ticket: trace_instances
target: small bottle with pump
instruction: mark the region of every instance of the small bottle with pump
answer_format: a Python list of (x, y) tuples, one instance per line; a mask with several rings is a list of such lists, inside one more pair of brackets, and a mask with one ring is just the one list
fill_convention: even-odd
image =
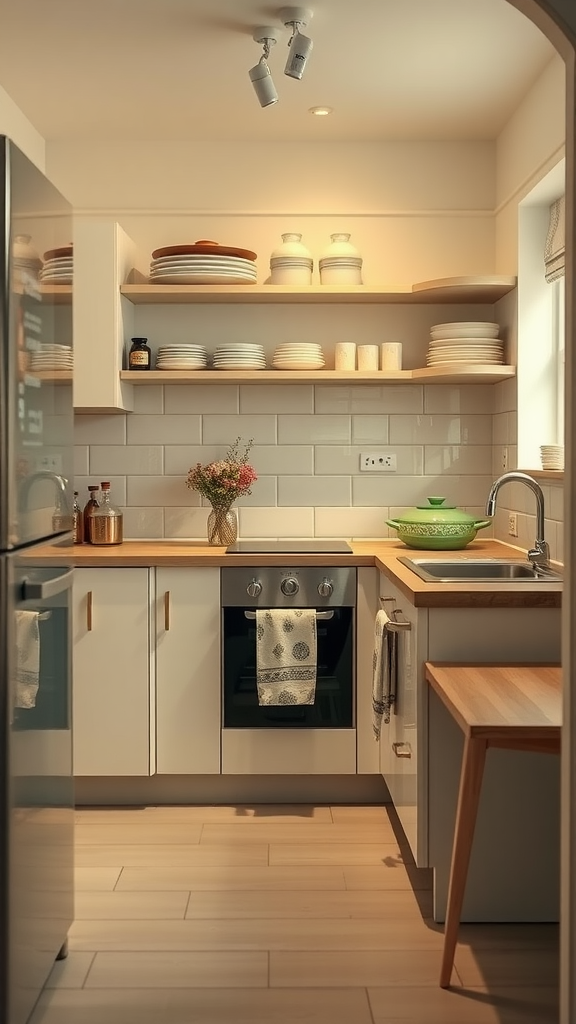
[(73, 513), (73, 522), (72, 526), (73, 532), (73, 542), (76, 544), (81, 544), (84, 539), (84, 522), (83, 513), (78, 500), (78, 492), (74, 490)]
[(94, 509), (89, 519), (90, 540), (93, 545), (110, 545), (123, 543), (123, 513), (119, 508), (112, 504), (110, 497), (110, 482), (101, 482), (102, 498), (98, 508)]
[(151, 370), (152, 362), (151, 350), (147, 343), (148, 338), (132, 338), (128, 359), (128, 366), (129, 370), (143, 371), (144, 370)]
[(89, 520), (93, 513), (98, 507), (98, 502), (96, 494), (100, 488), (96, 485), (89, 485), (88, 488), (89, 494), (89, 498), (83, 510), (83, 536), (84, 542), (90, 542), (90, 533)]

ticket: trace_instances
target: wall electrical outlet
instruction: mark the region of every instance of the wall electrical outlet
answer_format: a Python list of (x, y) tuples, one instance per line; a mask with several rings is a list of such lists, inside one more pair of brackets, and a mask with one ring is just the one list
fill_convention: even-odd
[(36, 458), (36, 471), (45, 471), (60, 474), (62, 473), (62, 455), (49, 455), (45, 454)]
[(501, 467), (504, 471), (508, 469), (509, 457), (508, 449), (505, 445), (501, 450)]
[(516, 513), (509, 513), (508, 518), (508, 533), (510, 536), (517, 537), (518, 535), (518, 518)]
[(388, 452), (379, 451), (375, 452), (364, 452), (360, 454), (360, 470), (370, 472), (396, 472), (397, 468), (397, 459), (396, 454)]

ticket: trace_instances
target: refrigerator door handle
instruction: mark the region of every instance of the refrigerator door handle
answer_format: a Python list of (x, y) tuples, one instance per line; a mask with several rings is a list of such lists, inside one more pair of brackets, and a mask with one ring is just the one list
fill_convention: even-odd
[(42, 600), (54, 597), (67, 589), (71, 586), (74, 573), (70, 570), (62, 575), (46, 581), (40, 582), (24, 580), (22, 584), (22, 598), (25, 600)]

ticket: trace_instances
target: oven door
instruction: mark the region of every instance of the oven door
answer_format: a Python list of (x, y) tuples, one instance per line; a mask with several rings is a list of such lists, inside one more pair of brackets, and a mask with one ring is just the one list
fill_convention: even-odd
[(314, 705), (260, 706), (258, 702), (256, 674), (256, 629), (255, 610), (236, 607), (224, 607), (223, 612), (223, 662), (222, 666), (223, 690), (223, 725), (225, 729), (281, 728), (286, 729), (352, 729), (355, 724), (354, 657), (355, 607), (343, 607), (317, 609), (317, 664), (316, 697)]

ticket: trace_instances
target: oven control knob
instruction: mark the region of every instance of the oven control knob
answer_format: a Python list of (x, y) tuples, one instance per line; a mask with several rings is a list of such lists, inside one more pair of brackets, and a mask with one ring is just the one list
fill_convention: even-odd
[(247, 593), (251, 598), (255, 598), (261, 595), (262, 589), (262, 585), (260, 581), (253, 579), (248, 585), (246, 589)]
[(280, 585), (280, 589), (285, 596), (291, 596), (297, 594), (299, 590), (299, 585), (298, 580), (292, 577), (287, 577), (282, 580)]
[(324, 578), (324, 580), (319, 584), (317, 588), (318, 594), (322, 597), (330, 597), (333, 593), (334, 588), (332, 582), (328, 578)]

